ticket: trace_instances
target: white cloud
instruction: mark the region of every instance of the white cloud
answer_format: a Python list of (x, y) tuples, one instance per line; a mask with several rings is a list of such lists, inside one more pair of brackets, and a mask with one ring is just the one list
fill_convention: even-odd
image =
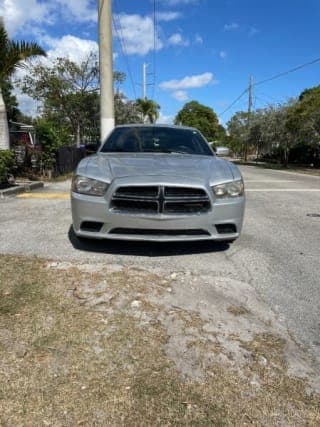
[(91, 0), (55, 0), (61, 7), (61, 12), (65, 18), (66, 15), (68, 20), (74, 19), (78, 22), (97, 22), (97, 7), (95, 3), (93, 7)]
[(12, 36), (19, 30), (26, 30), (25, 26), (29, 24), (40, 24), (44, 22), (48, 24), (52, 23), (52, 5), (35, 0), (2, 0), (0, 6), (0, 15), (4, 17), (5, 25), (9, 35)]
[(44, 39), (45, 43), (51, 48), (47, 52), (48, 60), (52, 60), (58, 57), (67, 57), (72, 61), (78, 63), (82, 62), (88, 55), (89, 53), (93, 52), (98, 53), (98, 45), (96, 41), (90, 40), (81, 39), (77, 37), (70, 35), (66, 35), (60, 39), (45, 37)]
[(65, 21), (69, 21), (81, 23), (86, 22), (97, 22), (97, 8), (95, 3), (94, 6), (91, 0), (58, 0), (54, 1), (48, 0), (44, 1), (38, 0), (1, 0), (0, 9), (0, 15), (4, 17), (6, 28), (10, 36), (15, 35), (18, 31), (22, 33), (35, 33), (38, 27), (43, 24), (47, 25), (51, 25), (55, 23), (61, 18)]
[(179, 101), (183, 102), (189, 99), (189, 97), (186, 91), (182, 90), (177, 90), (179, 91), (174, 91), (172, 94), (173, 98), (174, 98)]
[(157, 15), (157, 20), (158, 22), (162, 21), (167, 22), (174, 20), (175, 20), (181, 17), (181, 13), (179, 12), (158, 12)]
[(168, 40), (169, 45), (180, 46), (188, 46), (189, 44), (189, 40), (183, 38), (181, 34), (179, 33), (175, 33), (171, 35)]
[(238, 30), (240, 26), (239, 25), (238, 23), (232, 22), (234, 23), (226, 24), (224, 26), (224, 30), (229, 31), (233, 31)]
[[(154, 49), (154, 26), (152, 18), (148, 16), (142, 16), (135, 14), (131, 15), (125, 14), (121, 14), (116, 16), (115, 20), (117, 28), (116, 37), (120, 37), (123, 41), (124, 49), (126, 54), (132, 54), (145, 55)], [(156, 34), (156, 50), (160, 50), (164, 45)]]
[(227, 53), (225, 51), (221, 51), (219, 52), (219, 56), (221, 59), (225, 59), (227, 57)]
[(180, 80), (172, 80), (163, 82), (159, 85), (162, 89), (178, 91), (176, 90), (183, 90), (191, 88), (199, 88), (204, 86), (210, 83), (218, 83), (214, 79), (213, 74), (209, 72), (205, 72), (205, 73), (198, 75), (191, 76), (187, 76)]

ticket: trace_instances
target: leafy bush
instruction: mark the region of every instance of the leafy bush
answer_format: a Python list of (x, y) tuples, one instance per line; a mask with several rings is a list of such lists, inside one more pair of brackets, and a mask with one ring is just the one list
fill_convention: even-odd
[(320, 144), (300, 142), (292, 147), (289, 154), (289, 162), (293, 163), (297, 163), (307, 165), (312, 165), (315, 167), (320, 167)]
[(8, 175), (13, 172), (14, 167), (15, 169), (16, 163), (15, 154), (13, 151), (9, 150), (0, 150), (0, 183), (2, 183), (6, 182), (7, 178)]
[(50, 170), (54, 168), (56, 160), (56, 152), (60, 147), (71, 145), (71, 139), (68, 133), (62, 128), (57, 129), (55, 125), (49, 121), (42, 119), (36, 124), (36, 128), (37, 136), (42, 148), (41, 154), (41, 158), (44, 169)]
[(284, 150), (282, 146), (280, 145), (278, 146), (273, 147), (271, 151), (260, 156), (260, 159), (271, 163), (279, 163), (283, 162), (284, 152)]

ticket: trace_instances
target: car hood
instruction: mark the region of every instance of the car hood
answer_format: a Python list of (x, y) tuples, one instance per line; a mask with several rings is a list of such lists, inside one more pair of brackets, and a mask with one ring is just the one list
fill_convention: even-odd
[(112, 181), (117, 178), (136, 177), (165, 177), (166, 180), (182, 178), (195, 182), (208, 183), (217, 183), (235, 179), (228, 161), (212, 156), (187, 155), (179, 154), (127, 153), (99, 153), (81, 161), (77, 169), (77, 173), (101, 180)]

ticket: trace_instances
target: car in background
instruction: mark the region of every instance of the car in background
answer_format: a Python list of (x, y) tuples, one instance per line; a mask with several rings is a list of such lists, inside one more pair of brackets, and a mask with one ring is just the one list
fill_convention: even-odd
[(217, 157), (201, 133), (194, 128), (163, 125), (147, 125), (136, 124), (119, 126), (114, 129), (95, 154), (81, 160), (72, 181), (71, 202), (74, 234), (81, 238), (162, 241), (184, 241), (207, 240), (232, 241), (239, 237), (243, 222), (245, 203), (244, 187), (241, 174), (237, 166), (223, 159)]
[(228, 147), (218, 146), (217, 146), (215, 150), (217, 156), (226, 157), (230, 156), (230, 149)]

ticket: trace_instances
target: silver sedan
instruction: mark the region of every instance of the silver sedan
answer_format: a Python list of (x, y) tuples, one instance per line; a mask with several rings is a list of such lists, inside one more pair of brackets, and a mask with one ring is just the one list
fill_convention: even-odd
[(232, 241), (238, 238), (242, 227), (245, 204), (244, 187), (242, 177), (237, 166), (216, 156), (201, 133), (193, 128), (162, 125), (127, 125), (116, 127), (96, 154), (83, 159), (78, 166), (72, 182), (71, 201), (74, 233), (79, 237), (99, 239), (103, 238), (125, 240), (173, 241), (211, 240)]

